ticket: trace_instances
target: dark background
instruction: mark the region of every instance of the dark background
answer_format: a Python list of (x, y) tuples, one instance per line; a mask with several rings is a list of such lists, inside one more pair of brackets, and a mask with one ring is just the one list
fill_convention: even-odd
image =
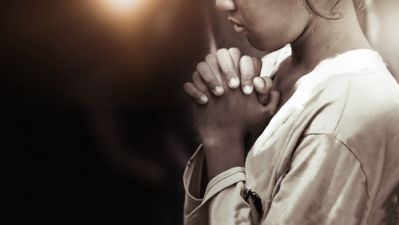
[[(95, 223), (118, 224), (182, 224), (183, 189), (181, 179), (185, 163), (197, 144), (190, 120), (187, 100), (182, 93), (182, 84), (190, 78), (194, 67), (208, 52), (207, 18), (211, 16), (214, 30), (219, 30), (219, 18), (210, 2), (191, 0), (136, 0), (144, 5), (125, 17), (101, 8), (101, 0), (73, 0), (63, 1), (43, 0), (29, 1), (16, 0), (3, 2), (0, 8), (1, 26), (0, 35), (1, 113), (0, 172), (2, 190), (0, 196), (0, 224), (90, 224)], [(228, 47), (241, 42), (240, 38), (228, 38), (228, 33), (224, 33), (216, 40)], [(232, 34), (231, 28), (224, 26), (224, 30)]]
[[(197, 145), (196, 137), (190, 121), (188, 100), (184, 97), (181, 87), (184, 82), (190, 79), (194, 67), (209, 51), (208, 27), (214, 32), (218, 47), (238, 46), (246, 53), (259, 56), (263, 54), (249, 47), (245, 40), (236, 36), (225, 21), (225, 15), (217, 13), (213, 7), (213, 1), (181, 0), (135, 0), (144, 4), (125, 17), (100, 8), (101, 0), (42, 0), (30, 1), (15, 0), (2, 2), (0, 9), (0, 99), (1, 109), (0, 176), (2, 189), (0, 193), (0, 224), (90, 224), (95, 223), (118, 224), (182, 224), (183, 189), (181, 178), (186, 161)], [(390, 23), (382, 23), (373, 44), (382, 51), (391, 68), (395, 69), (398, 54), (394, 30), (390, 25), (394, 20), (386, 15), (396, 16), (398, 7), (387, 0), (382, 1), (374, 8), (377, 15), (383, 15)], [(385, 40), (377, 37), (390, 37), (392, 41), (388, 48)]]
[(9, 1), (1, 4), (1, 96), (2, 114), (0, 122), (2, 130), (0, 163), (1, 167), (0, 224), (181, 224), (182, 192), (181, 175), (186, 159), (196, 144), (187, 119), (187, 112), (181, 92), (182, 83), (191, 72), (195, 62), (206, 53), (207, 45), (199, 1), (179, 1), (179, 5), (170, 6), (172, 1), (156, 1), (130, 18), (115, 18), (96, 8), (100, 1), (94, 2), (78, 0), (58, 1)]

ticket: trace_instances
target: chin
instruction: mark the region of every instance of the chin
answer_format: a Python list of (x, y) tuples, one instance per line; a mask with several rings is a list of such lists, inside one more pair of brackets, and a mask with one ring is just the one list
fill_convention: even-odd
[(247, 37), (247, 39), (248, 41), (251, 46), (259, 50), (264, 51), (266, 50), (265, 47), (259, 39), (255, 38), (252, 35), (252, 38), (249, 34)]
[(289, 43), (282, 44), (284, 43), (276, 43), (269, 40), (261, 40), (261, 39), (249, 36), (247, 36), (247, 39), (251, 46), (261, 51), (267, 52), (272, 52), (279, 49), (283, 47)]
[(256, 38), (252, 38), (249, 36), (247, 36), (247, 39), (250, 45), (258, 50), (266, 52), (270, 52), (271, 50), (270, 46), (269, 46), (262, 41)]

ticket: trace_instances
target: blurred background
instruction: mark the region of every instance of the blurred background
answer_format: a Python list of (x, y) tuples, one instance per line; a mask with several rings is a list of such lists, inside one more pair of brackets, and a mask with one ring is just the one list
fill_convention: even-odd
[[(213, 0), (43, 0), (29, 1), (16, 0), (3, 2), (0, 11), (0, 71), (1, 129), (0, 174), (3, 190), (0, 196), (0, 224), (78, 224), (97, 223), (122, 224), (157, 224), (174, 225), (182, 223), (183, 186), (180, 179), (187, 160), (198, 143), (190, 121), (188, 100), (184, 97), (181, 87), (184, 82), (190, 79), (194, 66), (214, 47), (239, 47), (246, 54), (261, 56), (265, 54), (250, 47), (244, 39), (236, 35), (222, 14), (215, 10)], [(399, 2), (395, 0), (377, 0), (359, 14), (366, 34), (375, 48), (380, 51), (392, 72), (399, 75), (399, 23)]]

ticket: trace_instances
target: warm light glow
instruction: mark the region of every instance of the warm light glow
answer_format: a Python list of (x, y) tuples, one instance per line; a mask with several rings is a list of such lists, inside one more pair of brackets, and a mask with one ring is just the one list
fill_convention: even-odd
[(116, 12), (117, 13), (127, 13), (132, 11), (138, 4), (140, 0), (103, 0), (107, 7), (109, 7), (109, 9)]
[(144, 26), (145, 22), (150, 14), (157, 4), (163, 0), (83, 0), (87, 3), (86, 5), (90, 11), (99, 21), (101, 24), (106, 26), (110, 33), (114, 33), (116, 35), (126, 35), (130, 37), (132, 34), (129, 32), (134, 32), (140, 30), (140, 27)]

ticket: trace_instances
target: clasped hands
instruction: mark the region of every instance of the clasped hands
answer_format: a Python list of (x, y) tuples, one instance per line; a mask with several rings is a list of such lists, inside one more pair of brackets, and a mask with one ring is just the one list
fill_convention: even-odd
[(220, 49), (214, 54), (207, 55), (204, 61), (197, 64), (197, 70), (193, 73), (192, 81), (184, 84), (184, 89), (188, 96), (196, 103), (194, 107), (194, 117), (197, 130), (204, 148), (208, 167), (208, 177), (212, 177), (230, 168), (237, 166), (243, 166), (246, 153), (261, 133), (277, 110), (279, 101), (279, 93), (272, 88), (273, 86), (272, 80), (268, 78), (259, 77), (262, 65), (261, 59), (255, 57), (241, 56), (239, 49), (235, 48), (229, 49)]

